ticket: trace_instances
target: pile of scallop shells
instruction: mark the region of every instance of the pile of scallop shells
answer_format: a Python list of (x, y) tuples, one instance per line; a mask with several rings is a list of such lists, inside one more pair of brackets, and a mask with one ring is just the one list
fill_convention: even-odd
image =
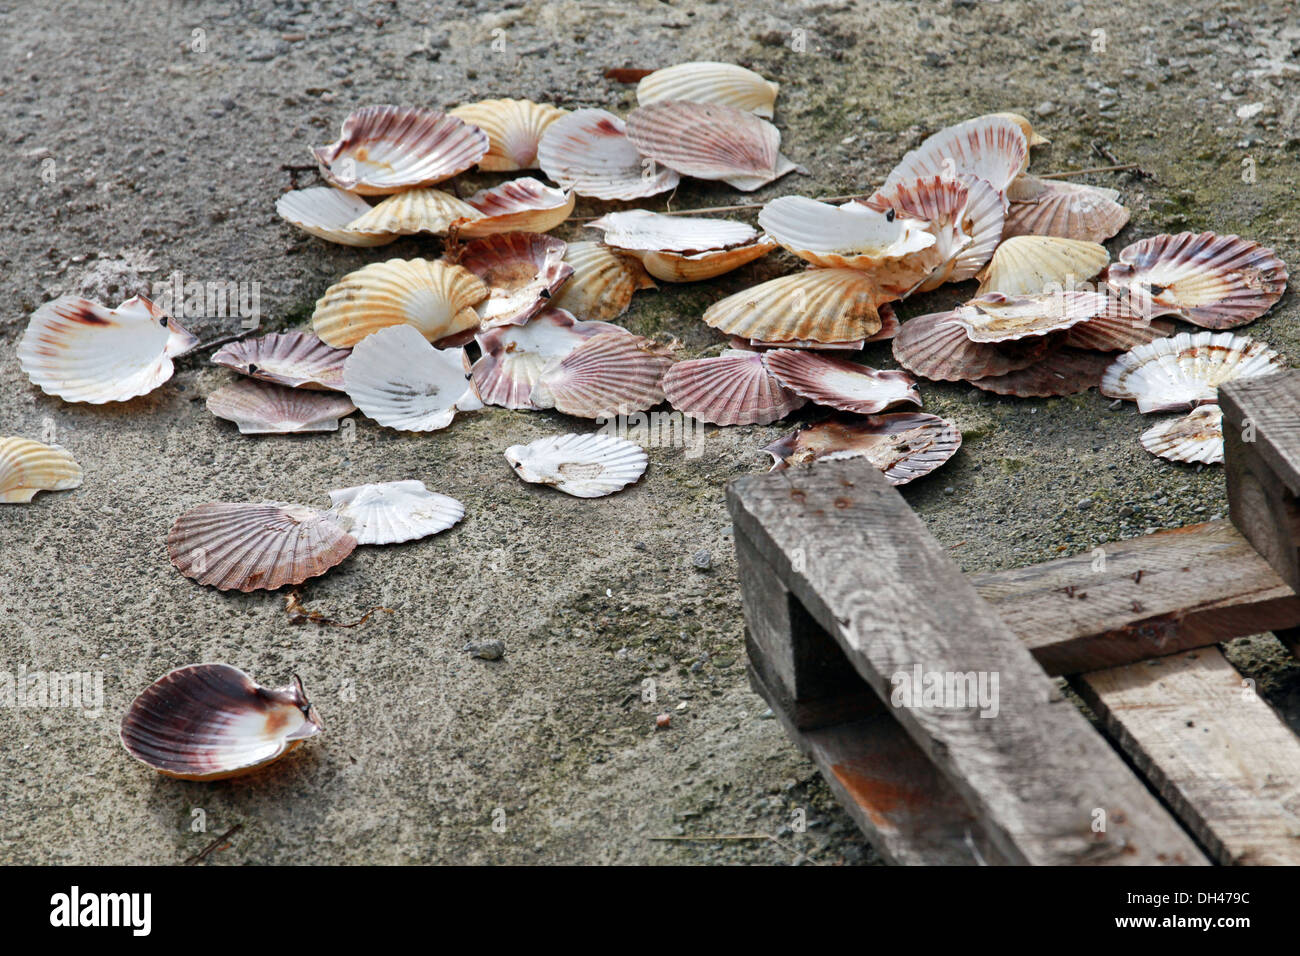
[[(827, 200), (795, 194), (716, 210), (659, 212), (627, 205), (671, 193), (686, 176), (750, 192), (802, 170), (783, 153), (774, 117), (778, 85), (739, 65), (686, 63), (644, 74), (629, 115), (497, 98), (444, 109), (370, 105), (347, 115), (336, 141), (311, 149), (324, 184), (285, 192), (274, 205), (283, 220), (325, 242), (376, 248), (406, 236), (439, 237), (441, 255), (371, 260), (323, 290), (308, 327), (235, 338), (210, 356), (237, 375), (207, 396), (207, 409), (246, 437), (334, 431), (355, 412), (397, 432), (437, 432), (486, 405), (604, 422), (664, 403), (700, 422), (721, 426), (773, 424), (812, 402), (826, 415), (765, 447), (777, 470), (824, 458), (866, 457), (894, 485), (929, 474), (958, 452), (962, 434), (953, 422), (923, 411), (918, 381), (964, 382), (997, 395), (1031, 398), (1099, 390), (1146, 413), (1179, 412), (1141, 435), (1144, 448), (1179, 462), (1222, 461), (1219, 383), (1278, 370), (1283, 359), (1263, 344), (1229, 331), (1261, 316), (1283, 295), (1288, 272), (1272, 250), (1239, 236), (1185, 233), (1144, 238), (1111, 255), (1105, 245), (1130, 219), (1117, 191), (1029, 173), (1031, 148), (1047, 141), (1016, 113), (985, 114), (938, 131), (904, 156), (875, 191)], [(298, 585), (339, 565), (359, 546), (383, 546), (433, 536), (462, 520), (462, 503), (406, 478), (331, 491), (329, 504), (211, 501), (183, 512), (165, 537), (172, 564), (201, 585), (244, 592)], [(159, 773), (212, 780), (264, 766), (321, 731), (302, 684), (267, 689), (228, 664), (199, 664), (172, 671), (140, 694), (121, 724), (125, 748)], [(17, 354), (23, 369), (42, 391), (70, 402), (119, 403), (153, 392), (173, 375), (173, 360), (201, 346), (195, 336), (146, 298), (110, 306), (66, 296), (33, 313)], [(679, 360), (677, 343), (644, 338), (616, 323), (640, 290), (712, 279), (780, 250), (803, 267), (715, 301), (701, 319), (722, 335), (709, 355)], [(639, 481), (649, 460), (641, 445), (604, 432), (561, 433), (502, 449), (517, 478), (582, 498), (605, 497)], [(73, 489), (82, 482), (81, 468), (63, 448), (21, 438), (0, 438), (0, 502), (29, 502), (38, 491)], [(899, 305), (913, 295), (974, 280), (975, 294), (947, 310), (900, 320)], [(618, 204), (586, 222), (592, 237), (567, 243), (549, 232), (571, 219), (578, 199)], [(901, 370), (869, 368), (857, 353), (886, 340)], [(456, 178), (471, 171), (508, 174), (499, 184), (470, 191)], [(756, 211), (757, 225), (698, 212)], [(1177, 331), (1175, 318), (1207, 331)]]

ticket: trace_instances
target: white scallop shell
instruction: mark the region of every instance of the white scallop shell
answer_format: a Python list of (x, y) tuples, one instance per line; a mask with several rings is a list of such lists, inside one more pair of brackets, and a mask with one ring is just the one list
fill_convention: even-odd
[(357, 410), (346, 396), (333, 392), (298, 389), (246, 377), (223, 387), (208, 396), (206, 406), (213, 415), (236, 423), (241, 434), (258, 435), (338, 431), (340, 418)]
[(154, 303), (140, 296), (133, 297), (112, 310), (82, 298), (68, 295), (41, 306), (32, 316), (17, 351), (19, 362), (31, 381), (47, 393), (68, 401), (96, 404), (123, 401), (149, 393), (172, 377), (174, 370), (172, 359), (188, 352), (198, 344), (198, 339)]
[(639, 81), (636, 91), (638, 105), (643, 106), (662, 101), (685, 101), (717, 104), (749, 112), (767, 119), (772, 119), (779, 85), (765, 79), (756, 72), (736, 65), (711, 61), (700, 61), (679, 64), (652, 72)]
[(920, 406), (922, 402), (914, 379), (904, 372), (893, 370), (882, 371), (842, 359), (824, 356), (811, 352), (779, 348), (762, 354), (762, 361), (769, 372), (786, 388), (820, 405), (858, 414), (870, 415), (879, 413), (893, 405), (905, 402)]
[(1206, 331), (1192, 334), (1182, 333), (1166, 338), (1159, 338), (1119, 355), (1103, 376), (1100, 391), (1107, 397), (1135, 401), (1141, 413), (1182, 410), (1217, 401), (1218, 386), (1235, 379), (1266, 376), (1281, 371), (1285, 360), (1281, 355), (1260, 341), (1228, 332), (1217, 333)]
[(463, 348), (434, 349), (413, 327), (401, 325), (379, 330), (358, 343), (344, 365), (344, 383), (347, 394), (362, 412), (382, 425), (403, 431), (433, 431), (448, 427), (457, 412), (480, 408), (481, 404), (468, 378)]
[(1022, 173), (1028, 164), (1029, 148), (1024, 132), (1016, 121), (1003, 115), (991, 114), (962, 122), (938, 131), (923, 142), (918, 148), (907, 153), (886, 179), (883, 189), (887, 189), (898, 183), (939, 175), (948, 178), (972, 175), (987, 181), (995, 190), (1004, 193), (1016, 177)]
[(610, 435), (597, 433), (557, 435), (537, 440), (526, 445), (515, 445), (506, 450), (505, 457), (518, 476), (525, 482), (548, 485), (575, 497), (592, 498), (608, 495), (638, 480), (647, 468), (648, 458), (644, 450), (636, 443)]
[(1092, 242), (1049, 236), (1017, 236), (1003, 240), (997, 248), (988, 264), (979, 274), (980, 284), (977, 294), (1000, 293), (1008, 296), (1033, 295), (1060, 290), (1081, 288), (1109, 264), (1109, 254), (1105, 247)]
[(538, 149), (539, 164), (548, 177), (578, 195), (607, 200), (629, 200), (657, 194), (676, 188), (680, 180), (679, 173), (644, 157), (627, 136), (625, 122), (615, 115), (601, 109), (581, 109), (551, 124), (543, 136)]
[(339, 516), (360, 545), (380, 545), (410, 541), (436, 534), (453, 526), (464, 517), (464, 505), (455, 498), (428, 491), (421, 480), (401, 480), (359, 486), (329, 492), (333, 511)]
[(668, 215), (640, 209), (609, 213), (587, 224), (589, 228), (602, 229), (606, 245), (623, 250), (694, 253), (752, 244), (759, 236), (757, 230), (747, 224), (729, 220), (694, 216)]
[(953, 311), (954, 320), (964, 328), (970, 341), (978, 343), (997, 343), (1038, 336), (1070, 328), (1106, 312), (1109, 298), (1103, 293), (1077, 291), (1026, 295), (1005, 295), (1001, 293), (989, 293), (975, 298)]
[(386, 234), (380, 230), (369, 231), (364, 228), (352, 226), (355, 221), (364, 220), (373, 208), (362, 198), (346, 191), (327, 186), (290, 191), (280, 196), (276, 203), (276, 211), (286, 221), (316, 237), (339, 244), (362, 247), (378, 246), (393, 241), (397, 234)]
[(29, 504), (36, 494), (42, 491), (62, 491), (81, 487), (84, 472), (67, 449), (19, 437), (0, 437), (0, 504)]
[(1224, 457), (1224, 446), (1221, 408), (1216, 404), (1200, 405), (1186, 415), (1165, 420), (1143, 433), (1140, 440), (1144, 448), (1156, 456), (1179, 462), (1207, 464), (1223, 463)]
[(475, 336), (483, 355), (472, 366), (471, 378), (484, 404), (516, 409), (537, 409), (529, 398), (543, 371), (554, 361), (566, 356), (590, 337), (606, 332), (623, 331), (618, 326), (603, 322), (577, 322), (570, 313), (552, 307), (539, 313), (522, 326), (504, 326), (487, 330)]
[(466, 201), (479, 212), (480, 218), (463, 220), (454, 225), (459, 238), (481, 238), (499, 233), (516, 231), (544, 233), (564, 222), (573, 211), (576, 196), (572, 192), (550, 187), (531, 177), (522, 177), (476, 193)]

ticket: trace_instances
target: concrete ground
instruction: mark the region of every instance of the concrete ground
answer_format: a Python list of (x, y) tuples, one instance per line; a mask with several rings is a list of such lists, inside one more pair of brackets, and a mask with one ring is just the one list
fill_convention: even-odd
[[(808, 168), (746, 199), (868, 191), (905, 151), (939, 126), (991, 110), (1022, 110), (1053, 140), (1033, 157), (1038, 172), (1135, 161), (1150, 175), (1093, 174), (1083, 180), (1122, 188), (1134, 218), (1111, 250), (1144, 235), (1191, 228), (1234, 232), (1272, 244), (1294, 269), (1300, 262), (1299, 18), (1295, 2), (752, 2), (162, 3), (0, 4), (0, 110), (7, 160), (0, 169), (5, 235), (0, 247), (0, 435), (54, 436), (84, 464), (84, 487), (0, 510), (0, 670), (103, 673), (103, 712), (0, 707), (0, 862), (176, 863), (240, 825), (213, 863), (708, 863), (873, 862), (874, 856), (746, 684), (738, 587), (722, 487), (731, 477), (767, 467), (757, 450), (791, 425), (710, 430), (701, 457), (658, 446), (642, 483), (607, 500), (581, 501), (517, 482), (501, 456), (505, 446), (584, 425), (554, 414), (483, 410), (431, 436), (392, 432), (360, 418), (350, 433), (249, 439), (207, 413), (202, 400), (233, 374), (190, 356), (164, 388), (121, 406), (68, 405), (31, 387), (13, 355), (28, 314), (54, 295), (81, 290), (113, 303), (179, 269), (189, 280), (258, 283), (264, 329), (299, 326), (329, 283), (376, 257), (436, 254), (436, 243), (409, 239), (377, 251), (326, 245), (283, 224), (272, 207), (313, 145), (330, 141), (349, 110), (375, 101), (440, 106), (504, 95), (626, 112), (633, 90), (601, 77), (612, 66), (655, 67), (701, 57), (743, 62), (782, 84), (777, 117), (785, 153)], [(965, 570), (1007, 567), (1089, 548), (1096, 542), (1201, 520), (1224, 511), (1221, 470), (1179, 467), (1147, 456), (1136, 441), (1146, 422), (1095, 394), (1030, 402), (922, 383), (927, 409), (957, 421), (966, 441), (953, 462), (903, 492)], [(468, 518), (453, 531), (414, 545), (365, 549), (303, 590), (309, 607), (345, 621), (378, 604), (388, 608), (354, 629), (289, 623), (282, 594), (223, 594), (186, 580), (168, 564), (164, 536), (177, 514), (205, 500), (284, 500), (324, 505), (330, 488), (411, 477), (465, 501)], [(300, 673), (322, 712), (327, 733), (266, 773), (210, 785), (162, 779), (131, 760), (117, 743), (117, 720), (134, 695), (169, 668), (197, 661), (227, 661), (274, 685)], [(795, 266), (787, 256), (774, 256), (715, 281), (639, 294), (624, 323), (638, 333), (678, 336), (686, 358), (720, 348), (722, 338), (698, 320), (708, 303)], [(1238, 643), (1233, 657), (1290, 718), (1300, 709), (1300, 678), (1270, 638)], [(1300, 358), (1300, 310), (1292, 294), (1246, 332)], [(733, 190), (688, 181), (672, 200), (677, 209), (738, 201)], [(967, 297), (973, 285), (920, 297), (900, 308), (905, 318)], [(238, 330), (239, 317), (208, 316), (189, 323), (206, 340)], [(492, 637), (506, 642), (502, 661), (472, 659), (461, 646)], [(671, 841), (656, 837), (755, 835), (778, 839)], [(787, 829), (799, 808), (812, 821), (806, 833)], [(888, 347), (873, 346), (868, 361), (889, 367)], [(691, 566), (697, 551), (711, 552), (711, 570)], [(577, 216), (608, 207), (580, 200)], [(501, 177), (465, 177), (473, 189)], [(591, 235), (568, 223), (563, 238)]]

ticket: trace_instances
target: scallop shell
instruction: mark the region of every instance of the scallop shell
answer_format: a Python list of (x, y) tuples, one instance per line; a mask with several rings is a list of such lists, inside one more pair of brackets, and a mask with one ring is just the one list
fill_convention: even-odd
[(1274, 374), (1282, 370), (1285, 360), (1281, 355), (1260, 341), (1228, 333), (1199, 332), (1156, 339), (1119, 355), (1106, 371), (1101, 383), (1101, 393), (1107, 397), (1137, 402), (1140, 413), (1178, 411), (1216, 401), (1218, 387), (1228, 381)]
[(979, 294), (1000, 293), (1008, 296), (1035, 295), (1065, 289), (1075, 289), (1101, 272), (1109, 262), (1109, 252), (1100, 244), (1056, 237), (1040, 236), (1019, 236), (1004, 240), (997, 246), (990, 262), (979, 274)]
[(643, 474), (649, 461), (645, 451), (635, 443), (612, 435), (596, 434), (571, 434), (552, 436), (523, 445), (514, 445), (506, 450), (505, 457), (516, 474), (525, 482), (548, 485), (575, 497), (592, 498), (605, 496), (636, 482)]
[(1024, 132), (1016, 121), (996, 113), (972, 119), (940, 130), (925, 140), (918, 148), (907, 153), (886, 179), (883, 190), (887, 190), (895, 184), (938, 175), (949, 179), (971, 174), (986, 181), (996, 190), (1003, 193), (1028, 164), (1028, 145)]
[(667, 281), (697, 281), (715, 277), (756, 259), (775, 248), (777, 244), (746, 224), (728, 220), (666, 215), (643, 210), (609, 213), (588, 226), (605, 230), (605, 245), (637, 257), (652, 276)]
[(359, 545), (383, 545), (420, 539), (449, 529), (463, 518), (465, 511), (463, 504), (455, 498), (428, 491), (421, 480), (402, 480), (358, 486), (329, 492), (333, 512), (339, 516)]
[(702, 315), (705, 323), (728, 334), (765, 342), (784, 343), (801, 340), (823, 343), (844, 343), (866, 338), (881, 330), (882, 324), (875, 302), (879, 290), (868, 276), (859, 270), (840, 268), (836, 269), (814, 269), (773, 279), (728, 297), (710, 306)]
[(1123, 306), (1124, 300), (1111, 298), (1107, 312), (1070, 327), (1065, 343), (1066, 347), (1104, 351), (1127, 350), (1155, 339), (1173, 334), (1174, 326), (1172, 322), (1158, 320), (1150, 321), (1134, 314)]
[(1083, 350), (1066, 347), (1052, 352), (1038, 362), (1024, 369), (1004, 375), (971, 380), (972, 384), (984, 390), (999, 394), (1020, 397), (1051, 397), (1077, 394), (1100, 384), (1101, 378), (1112, 358), (1101, 352)]
[(758, 222), (776, 242), (795, 255), (815, 266), (826, 268), (852, 267), (869, 275), (879, 290), (876, 302), (901, 297), (927, 278), (940, 264), (941, 256), (935, 237), (920, 220), (897, 217), (856, 202), (835, 206), (801, 196), (784, 196), (767, 203), (759, 213)]
[(605, 419), (647, 409), (664, 399), (662, 380), (665, 372), (672, 363), (666, 348), (646, 339), (624, 331), (595, 335), (561, 359), (553, 360), (542, 373), (530, 396), (530, 401), (539, 408), (552, 408), (575, 417)]
[(488, 287), (475, 275), (462, 267), (441, 261), (392, 259), (385, 262), (372, 263), (348, 275), (331, 287), (317, 303), (313, 318), (315, 332), (327, 345), (348, 349), (378, 330), (397, 325), (411, 325), (431, 342), (479, 326), (479, 316), (473, 307), (488, 295)]
[(618, 117), (601, 109), (581, 109), (553, 123), (543, 137), (538, 149), (539, 164), (548, 177), (578, 195), (605, 200), (629, 200), (658, 194), (676, 188), (680, 180), (678, 173), (643, 156), (627, 136), (625, 123)]
[(663, 101), (631, 111), (627, 120), (627, 135), (639, 152), (681, 174), (705, 180), (721, 180), (742, 191), (753, 191), (795, 170), (797, 166), (779, 152), (780, 134), (776, 127), (751, 113), (718, 104), (681, 101)]
[(1030, 366), (1045, 354), (1029, 349), (1010, 349), (991, 344), (975, 343), (967, 336), (965, 327), (958, 322), (954, 311), (919, 316), (906, 321), (892, 343), (893, 355), (900, 365), (917, 375), (936, 381), (956, 381), (1006, 374)]
[(929, 291), (945, 283), (963, 281), (972, 277), (987, 262), (1000, 241), (1004, 216), (1002, 196), (984, 180), (967, 176), (965, 181), (935, 177), (908, 182), (899, 182), (886, 191), (877, 192), (863, 204), (882, 213), (892, 209), (897, 217), (928, 222), (927, 229), (936, 236), (936, 250), (940, 261), (931, 274), (918, 287), (918, 291)]
[(618, 255), (599, 242), (569, 242), (563, 259), (575, 271), (550, 304), (585, 320), (605, 320), (614, 318), (626, 312), (636, 291), (656, 287), (642, 265), (630, 256)]
[(636, 92), (638, 105), (644, 106), (663, 101), (685, 101), (699, 103), (713, 103), (748, 112), (767, 119), (773, 118), (779, 85), (765, 79), (758, 73), (736, 65), (709, 61), (699, 61), (679, 64), (652, 72), (639, 81)]
[(762, 360), (767, 369), (785, 387), (817, 404), (852, 413), (867, 415), (877, 414), (898, 403), (909, 402), (920, 407), (922, 401), (913, 378), (902, 371), (879, 371), (850, 361), (794, 350), (782, 349), (764, 353)]
[(529, 100), (495, 99), (460, 106), (450, 110), (449, 114), (477, 127), (487, 134), (489, 142), (488, 151), (478, 163), (478, 169), (486, 171), (514, 171), (538, 168), (537, 157), (538, 146), (542, 136), (550, 125), (568, 114), (566, 110), (547, 104), (540, 104)]
[(276, 201), (276, 212), (289, 223), (321, 239), (340, 244), (362, 247), (378, 246), (392, 241), (397, 237), (378, 230), (372, 232), (353, 227), (354, 221), (365, 218), (373, 209), (364, 199), (346, 191), (326, 186), (289, 191)]
[(1204, 464), (1218, 464), (1224, 461), (1224, 445), (1221, 408), (1216, 404), (1200, 405), (1186, 415), (1164, 421), (1143, 433), (1140, 440), (1144, 448), (1155, 455), (1173, 461)]
[(349, 228), (384, 237), (384, 241), (400, 236), (424, 233), (445, 236), (455, 223), (482, 218), (482, 213), (466, 202), (449, 193), (433, 188), (419, 188), (404, 191), (388, 197), (373, 207), (369, 207), (350, 224)]
[(41, 306), (32, 316), (17, 350), (19, 362), (31, 381), (43, 391), (68, 401), (96, 404), (124, 401), (149, 393), (170, 379), (174, 372), (172, 359), (191, 351), (199, 340), (159, 307), (141, 296), (133, 297), (112, 310), (76, 296), (65, 296)]
[(0, 504), (29, 504), (38, 492), (45, 491), (63, 491), (80, 487), (83, 480), (82, 469), (69, 452), (63, 448), (19, 437), (1, 437), (0, 442)]
[(360, 195), (384, 195), (411, 188), (436, 184), (472, 167), (488, 152), (489, 137), (481, 130), (439, 110), (382, 105), (361, 108), (349, 115), (343, 124), (340, 139), (324, 147), (315, 147), (312, 151), (321, 167), (323, 177), (335, 186)]
[(348, 396), (366, 416), (387, 427), (405, 431), (435, 431), (449, 426), (457, 412), (476, 409), (482, 406), (468, 378), (468, 368), (462, 348), (435, 349), (414, 329), (407, 326), (394, 326), (367, 337), (354, 348), (344, 367), (344, 382)]
[(1003, 238), (1023, 235), (1056, 236), (1084, 241), (1101, 242), (1118, 233), (1129, 222), (1130, 212), (1118, 202), (1119, 192), (1112, 189), (1062, 181), (1047, 181), (1023, 174), (1008, 187), (1009, 206), (1004, 225)]
[(762, 353), (728, 348), (720, 356), (685, 361), (674, 364), (664, 375), (663, 386), (667, 399), (674, 408), (698, 420), (720, 425), (753, 424), (770, 424), (806, 404), (806, 400), (780, 383), (765, 367)]
[(175, 521), (166, 539), (172, 564), (185, 576), (223, 591), (274, 590), (288, 584), (296, 585), (322, 574), (342, 562), (358, 544), (330, 513), (287, 502), (257, 503), (207, 503), (187, 511)]
[(208, 781), (237, 777), (274, 762), (323, 730), (316, 708), (309, 702), (301, 681), (296, 676), (292, 685), (277, 689), (261, 687), (242, 671), (227, 664), (197, 664), (174, 669), (141, 692), (127, 709), (120, 726), (120, 739), (127, 752), (151, 769), (171, 778)]
[(564, 222), (573, 210), (576, 198), (574, 193), (550, 187), (531, 177), (523, 177), (477, 192), (466, 201), (481, 214), (479, 218), (461, 221), (455, 225), (455, 232), (461, 238), (479, 238), (501, 233), (518, 231), (544, 233)]
[(904, 484), (933, 471), (953, 456), (961, 446), (961, 433), (952, 422), (926, 413), (904, 412), (869, 417), (865, 420), (848, 422), (831, 419), (797, 431), (764, 448), (774, 459), (773, 471), (822, 459), (866, 458), (894, 485)]
[(260, 380), (295, 388), (333, 390), (342, 390), (342, 367), (349, 351), (328, 346), (312, 333), (291, 331), (235, 341), (222, 347), (210, 358), (214, 364), (230, 368), (244, 375)]
[(1284, 293), (1288, 276), (1286, 266), (1271, 249), (1234, 235), (1186, 232), (1175, 235), (1160, 235), (1136, 242), (1123, 250), (1106, 274), (1109, 286), (1133, 300), (1133, 307), (1147, 316), (1176, 315), (1196, 325), (1216, 330), (1241, 326), (1264, 314)]
[(254, 379), (241, 379), (217, 390), (208, 397), (206, 406), (213, 415), (236, 423), (241, 434), (256, 435), (338, 431), (340, 418), (353, 413), (357, 409), (346, 396), (335, 393), (292, 388)]
[(1049, 144), (1051, 141), (1034, 130), (1029, 119), (1021, 114), (1010, 112), (996, 112), (988, 116), (1005, 118), (1015, 123), (1025, 136), (1028, 144), (1031, 148), (1036, 146)]
[(590, 337), (605, 332), (625, 331), (618, 326), (603, 322), (577, 322), (569, 312), (548, 307), (521, 326), (504, 326), (485, 331), (476, 336), (482, 354), (472, 367), (472, 380), (484, 404), (516, 409), (537, 409), (530, 400), (532, 390), (544, 370), (551, 362), (567, 355)]
[(500, 234), (473, 241), (457, 248), (452, 255), (457, 263), (481, 278), (488, 288), (488, 298), (476, 308), (484, 326), (519, 325), (543, 309), (573, 272), (573, 268), (562, 261), (567, 244), (558, 238), (536, 233), (515, 232)]
[(967, 336), (975, 343), (997, 343), (1046, 334), (1066, 329), (1106, 312), (1109, 298), (1102, 293), (1070, 291), (1035, 295), (1008, 295), (993, 293), (978, 296), (954, 311), (954, 319), (966, 329)]

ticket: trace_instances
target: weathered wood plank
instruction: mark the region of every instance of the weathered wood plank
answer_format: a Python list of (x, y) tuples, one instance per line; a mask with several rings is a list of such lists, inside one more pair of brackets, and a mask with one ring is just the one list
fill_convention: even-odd
[(1276, 375), (1232, 381), (1219, 388), (1219, 404), (1223, 410), (1225, 435), (1233, 433), (1247, 445), (1251, 445), (1258, 456), (1278, 477), (1292, 496), (1300, 496), (1300, 371), (1288, 371)]
[[(810, 467), (742, 478), (728, 486), (728, 504), (738, 531), (746, 535), (813, 618), (834, 637), (864, 680), (885, 700), (916, 671), (929, 680), (965, 674), (997, 684), (996, 717), (949, 694), (938, 706), (897, 706), (893, 711), (904, 728), (963, 798), (1005, 860), (1017, 863), (1204, 863), (1204, 858), (1194, 843), (1057, 688), (1020, 641), (981, 598), (899, 494), (865, 460), (823, 461)], [(1104, 834), (1092, 831), (1097, 810), (1104, 810), (1110, 825)]]
[(749, 672), (750, 684), (772, 707), (787, 734), (816, 765), (837, 798), (885, 861), (901, 865), (970, 865), (1004, 863), (982, 831), (973, 813), (892, 716), (888, 712), (812, 731), (796, 727), (776, 705), (771, 692), (752, 663)]
[(1049, 675), (1065, 675), (1111, 667), (1209, 645), (1232, 638), (1300, 625), (1300, 599), (1229, 520), (1219, 520), (1103, 545), (1093, 551), (1012, 570), (969, 575), (976, 590), (1023, 641)]
[(1300, 740), (1260, 698), (1246, 688), (1241, 676), (1215, 647), (1084, 675), (1075, 682), (1082, 694), (1126, 752), (1215, 859), (1224, 864), (1300, 864)]

